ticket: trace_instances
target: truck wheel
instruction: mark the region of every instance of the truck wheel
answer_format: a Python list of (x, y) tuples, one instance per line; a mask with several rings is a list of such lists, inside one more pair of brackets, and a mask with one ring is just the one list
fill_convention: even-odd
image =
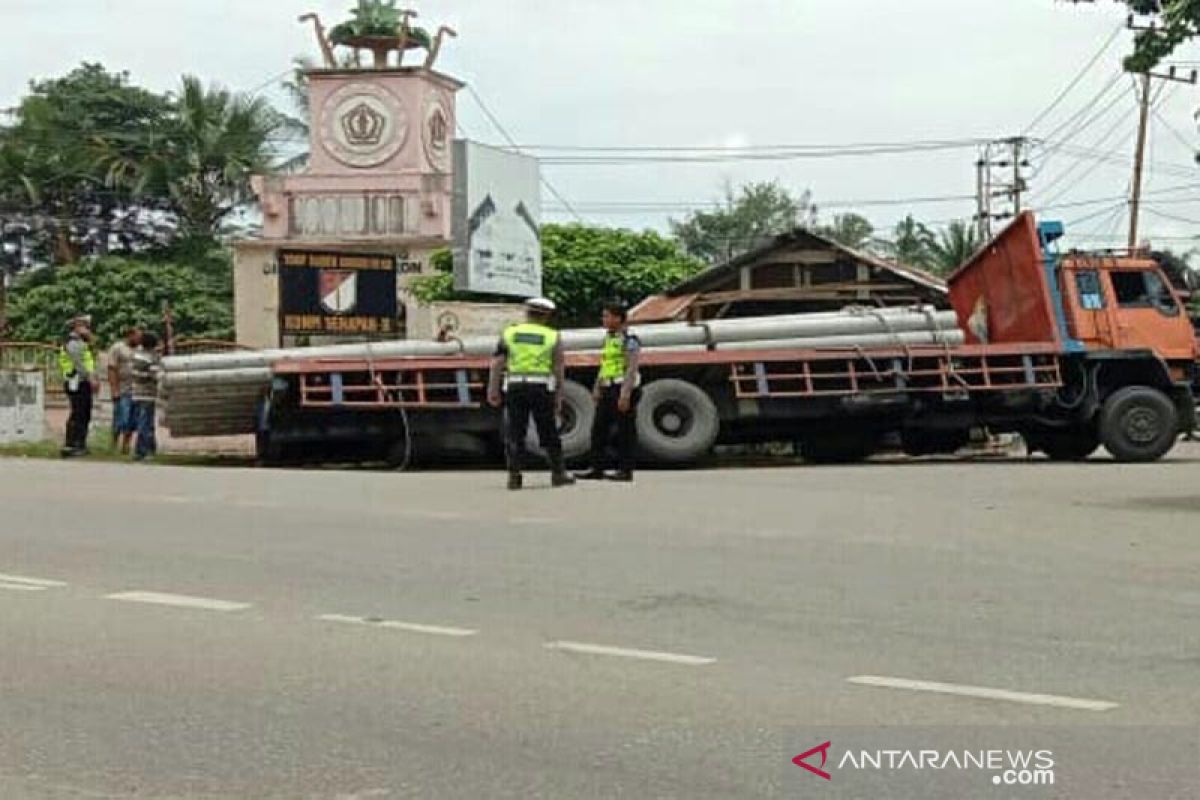
[(679, 464), (692, 462), (708, 454), (716, 441), (720, 428), (720, 420), (716, 406), (706, 392), (691, 383), (675, 379), (661, 379), (644, 386), (637, 411), (637, 429), (640, 449), (651, 459), (657, 462)]
[(1100, 446), (1100, 437), (1092, 426), (1083, 427), (1056, 429), (1040, 431), (1026, 439), (1027, 447), (1044, 452), (1052, 461), (1083, 461), (1090, 457)]
[(1178, 411), (1169, 398), (1158, 390), (1143, 386), (1129, 386), (1114, 392), (1104, 403), (1100, 413), (1100, 437), (1104, 445), (1116, 460), (1124, 462), (1147, 462), (1157, 460), (1173, 447), (1178, 433)]
[(836, 432), (805, 437), (801, 443), (801, 454), (806, 461), (815, 464), (843, 464), (864, 461), (874, 453), (878, 446), (878, 438), (874, 433), (850, 432)]
[[(565, 460), (574, 461), (583, 457), (590, 452), (590, 437), (595, 414), (595, 408), (591, 392), (576, 381), (566, 380), (563, 386), (563, 410), (561, 422), (560, 436)], [(526, 444), (529, 451), (543, 457), (545, 453), (538, 441), (536, 427), (531, 421), (526, 434)]]

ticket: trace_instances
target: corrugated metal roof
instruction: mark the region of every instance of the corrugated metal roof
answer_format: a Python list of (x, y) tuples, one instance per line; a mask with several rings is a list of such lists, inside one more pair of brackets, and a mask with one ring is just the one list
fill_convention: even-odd
[(629, 317), (630, 322), (643, 323), (673, 321), (683, 314), (698, 296), (694, 293), (675, 296), (664, 294), (650, 296), (635, 306), (630, 310)]

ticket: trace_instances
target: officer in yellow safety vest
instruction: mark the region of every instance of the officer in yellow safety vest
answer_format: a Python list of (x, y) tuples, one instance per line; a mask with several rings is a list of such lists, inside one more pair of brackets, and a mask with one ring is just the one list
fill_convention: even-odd
[(495, 407), (504, 406), (506, 423), (505, 430), (509, 490), (520, 490), (523, 484), (521, 469), (526, 455), (525, 441), (531, 415), (536, 426), (539, 442), (550, 462), (553, 487), (572, 485), (576, 480), (566, 470), (557, 419), (562, 411), (562, 394), (565, 377), (565, 361), (559, 333), (548, 324), (556, 310), (554, 303), (543, 297), (526, 301), (526, 322), (512, 325), (504, 330), (491, 365), (488, 389), (488, 403)]
[(69, 333), (58, 354), (59, 367), (70, 406), (70, 412), (66, 427), (65, 444), (61, 454), (65, 457), (87, 454), (87, 438), (91, 420), (94, 396), (98, 389), (98, 379), (91, 327), (91, 319), (87, 316), (76, 316), (68, 324)]
[[(628, 482), (633, 480), (637, 442), (636, 423), (640, 378), (638, 367), (640, 340), (627, 329), (628, 310), (622, 302), (608, 302), (603, 309), (602, 322), (606, 332), (599, 369), (594, 388), (595, 414), (591, 437), (591, 470), (577, 477), (587, 480), (600, 480), (605, 479)], [(606, 473), (610, 435), (615, 425), (616, 431), (616, 472)]]

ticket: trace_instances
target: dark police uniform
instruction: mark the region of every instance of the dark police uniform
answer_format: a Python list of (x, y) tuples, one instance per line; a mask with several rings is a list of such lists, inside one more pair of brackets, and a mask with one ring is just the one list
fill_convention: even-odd
[(548, 457), (556, 485), (565, 485), (573, 482), (565, 470), (562, 446), (556, 420), (556, 358), (561, 358), (559, 333), (550, 327), (533, 322), (525, 322), (509, 326), (502, 335), (496, 354), (505, 358), (505, 388), (504, 395), (506, 451), (511, 488), (520, 488), (520, 472), (526, 456), (526, 435), (531, 416), (536, 426), (540, 445)]

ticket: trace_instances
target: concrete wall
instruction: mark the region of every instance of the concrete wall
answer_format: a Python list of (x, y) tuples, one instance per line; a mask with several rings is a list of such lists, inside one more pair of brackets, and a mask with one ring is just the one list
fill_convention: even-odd
[(518, 304), (443, 303), (434, 303), (427, 306), (413, 305), (409, 310), (409, 338), (434, 340), (442, 323), (449, 323), (454, 326), (453, 335), (458, 337), (499, 335), (508, 324), (522, 320), (524, 316), (523, 306)]
[(238, 343), (255, 348), (270, 348), (279, 346), (279, 287), (276, 263), (276, 251), (273, 245), (245, 242), (235, 246), (234, 272), (235, 338)]
[(41, 442), (45, 436), (45, 396), (43, 375), (39, 372), (0, 371), (0, 444), (11, 444), (17, 442)]

